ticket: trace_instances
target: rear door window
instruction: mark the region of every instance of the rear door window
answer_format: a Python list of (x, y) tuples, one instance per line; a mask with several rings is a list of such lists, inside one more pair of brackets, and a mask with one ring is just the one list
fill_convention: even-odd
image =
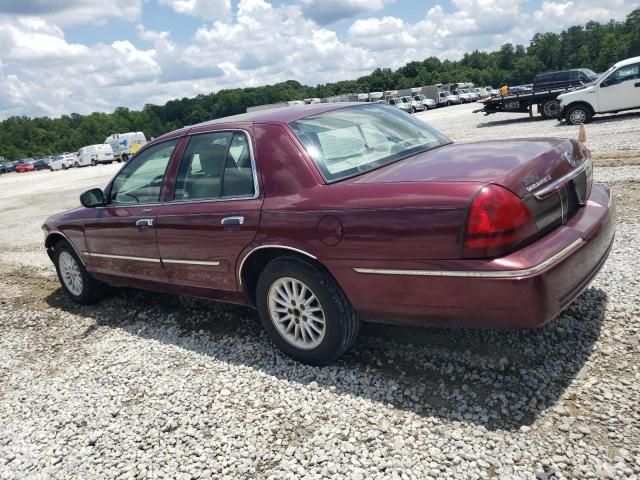
[(254, 168), (251, 153), (251, 149), (247, 135), (243, 132), (235, 131), (222, 131), (196, 135), (191, 138), (180, 163), (174, 196), (174, 200), (190, 200), (244, 198), (251, 198), (256, 194)]

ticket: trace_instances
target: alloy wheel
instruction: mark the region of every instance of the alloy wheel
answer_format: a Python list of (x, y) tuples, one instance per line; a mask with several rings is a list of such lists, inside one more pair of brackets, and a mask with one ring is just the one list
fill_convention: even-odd
[(77, 296), (81, 295), (83, 288), (83, 281), (81, 272), (76, 260), (70, 253), (63, 251), (59, 257), (59, 267), (62, 280), (67, 288), (73, 295)]
[(578, 109), (571, 111), (570, 118), (570, 120), (573, 125), (578, 125), (586, 122), (586, 115), (585, 111)]
[(284, 277), (277, 280), (271, 285), (268, 295), (268, 303), (270, 318), (277, 331), (288, 343), (299, 349), (308, 350), (315, 348), (321, 344), (325, 336), (326, 330), (326, 321), (324, 311), (316, 294), (304, 283), (297, 279), (289, 277)]

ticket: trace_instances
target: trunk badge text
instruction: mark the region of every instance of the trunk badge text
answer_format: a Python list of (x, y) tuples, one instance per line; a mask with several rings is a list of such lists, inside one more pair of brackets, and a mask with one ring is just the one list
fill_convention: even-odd
[(522, 180), (522, 182), (528, 192), (530, 192), (547, 183), (552, 179), (550, 175), (545, 176), (544, 178), (540, 178), (537, 174), (530, 174)]

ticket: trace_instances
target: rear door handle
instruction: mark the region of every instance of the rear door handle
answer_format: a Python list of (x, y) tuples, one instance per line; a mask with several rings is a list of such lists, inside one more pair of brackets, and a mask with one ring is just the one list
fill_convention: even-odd
[(154, 226), (154, 219), (150, 218), (152, 219), (146, 218), (148, 219), (140, 219), (136, 221), (136, 228), (137, 226), (139, 230), (145, 230)]
[(230, 217), (225, 217), (221, 220), (221, 224), (226, 226), (231, 225), (243, 225), (244, 223), (244, 216), (228, 216)]

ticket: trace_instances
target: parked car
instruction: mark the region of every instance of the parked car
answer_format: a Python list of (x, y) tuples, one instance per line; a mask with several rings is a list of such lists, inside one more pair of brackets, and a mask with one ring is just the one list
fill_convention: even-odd
[(414, 113), (418, 111), (423, 111), (425, 110), (425, 106), (423, 105), (421, 101), (417, 101), (413, 99), (409, 96), (403, 96), (399, 98), (406, 104), (410, 106), (410, 113)]
[(8, 173), (8, 169), (7, 168), (3, 162), (0, 162), (0, 174)]
[(94, 144), (96, 145), (85, 146), (78, 151), (77, 157), (74, 163), (74, 167), (78, 167), (90, 165), (94, 166), (101, 163), (111, 164), (114, 160), (114, 155), (111, 146), (107, 144)]
[(327, 364), (345, 352), (355, 341), (361, 321), (389, 321), (422, 325), (533, 328), (547, 323), (578, 296), (602, 266), (611, 248), (615, 226), (615, 203), (607, 187), (592, 185), (593, 167), (589, 151), (575, 140), (546, 138), (454, 143), (424, 122), (381, 104), (350, 103), (313, 105), (258, 111), (183, 128), (150, 142), (116, 174), (104, 190), (94, 188), (80, 195), (83, 207), (52, 216), (44, 224), (46, 248), (66, 293), (75, 303), (90, 304), (101, 298), (107, 284), (139, 287), (254, 306), (272, 341), (289, 356), (310, 364)]
[(626, 110), (640, 108), (640, 56), (627, 59), (615, 64), (589, 85), (583, 88), (559, 95), (560, 107), (558, 118), (565, 120), (567, 124), (575, 125), (589, 122), (594, 115), (600, 113), (615, 113)]
[(49, 168), (49, 164), (52, 160), (51, 157), (41, 157), (31, 162), (35, 170), (42, 170), (47, 169)]
[(73, 167), (77, 157), (75, 154), (63, 154), (58, 156), (48, 164), (51, 171), (60, 170), (65, 170), (69, 168)]
[(17, 163), (18, 162), (12, 161), (8, 161), (4, 163), (7, 173), (15, 171), (15, 167)]
[(15, 172), (20, 173), (28, 172), (36, 170), (33, 164), (34, 163), (28, 162), (30, 163), (21, 163), (17, 164), (15, 168)]
[(411, 108), (410, 104), (406, 103), (402, 99), (398, 97), (393, 97), (395, 98), (389, 98), (387, 101), (388, 104), (408, 113), (411, 113)]
[(536, 76), (532, 85), (532, 91), (564, 89), (575, 86), (579, 86), (590, 83), (598, 77), (592, 70), (585, 68), (575, 69), (560, 71), (543, 73)]
[(418, 102), (423, 105), (424, 109), (431, 109), (436, 108), (436, 103), (434, 100), (427, 98), (425, 95), (421, 94), (420, 95), (416, 95), (413, 97), (414, 101)]

